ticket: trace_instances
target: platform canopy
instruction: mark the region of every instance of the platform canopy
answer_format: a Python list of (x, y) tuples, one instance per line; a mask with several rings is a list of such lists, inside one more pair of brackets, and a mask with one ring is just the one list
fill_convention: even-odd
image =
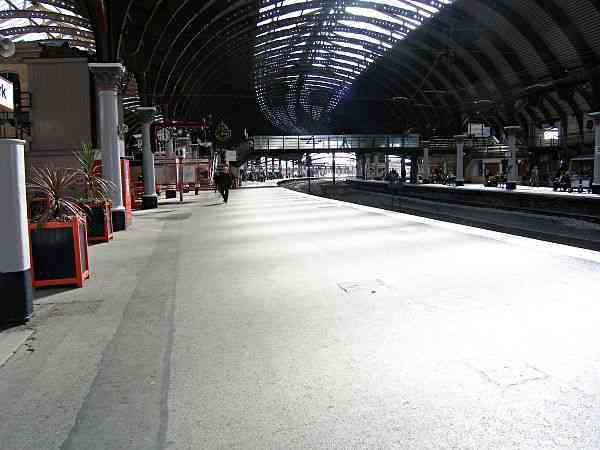
[(224, 119), (234, 131), (234, 138), (247, 128), (250, 134), (376, 133), (399, 134), (410, 132), (450, 136), (464, 131), (467, 123), (481, 123), (498, 130), (515, 123), (527, 129), (576, 120), (581, 130), (587, 126), (586, 113), (600, 110), (600, 3), (596, 0), (233, 0), (69, 0), (27, 1), (0, 0), (4, 19), (20, 21), (9, 27), (20, 40), (25, 32), (42, 33), (35, 39), (56, 38), (94, 48), (100, 62), (123, 62), (136, 81), (142, 106), (157, 105), (168, 120), (199, 120), (212, 114), (215, 124)]

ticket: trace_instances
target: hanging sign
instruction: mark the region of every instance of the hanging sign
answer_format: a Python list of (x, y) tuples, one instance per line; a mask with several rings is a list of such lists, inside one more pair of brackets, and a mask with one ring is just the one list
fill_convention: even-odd
[(7, 112), (14, 112), (14, 91), (13, 84), (9, 81), (1, 77), (0, 78), (0, 111)]

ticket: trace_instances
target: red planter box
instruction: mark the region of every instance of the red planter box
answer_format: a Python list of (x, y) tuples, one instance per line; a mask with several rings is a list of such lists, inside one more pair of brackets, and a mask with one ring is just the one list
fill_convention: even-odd
[(102, 202), (104, 203), (88, 204), (87, 234), (89, 242), (107, 242), (113, 239), (112, 210), (111, 202)]
[(90, 271), (86, 221), (77, 217), (68, 222), (50, 222), (43, 224), (29, 224), (32, 281), (33, 287), (75, 285), (83, 288), (84, 281), (90, 277)]

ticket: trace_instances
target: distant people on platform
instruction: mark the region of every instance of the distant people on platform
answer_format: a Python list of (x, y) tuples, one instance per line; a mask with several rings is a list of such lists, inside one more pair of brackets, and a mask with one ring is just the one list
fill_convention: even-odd
[(441, 168), (437, 167), (433, 170), (432, 183), (439, 184), (445, 184), (447, 179), (447, 177)]
[(539, 170), (537, 166), (537, 165), (532, 168), (530, 175), (530, 186), (535, 187), (539, 187), (540, 185), (540, 181)]
[(561, 167), (557, 172), (553, 181), (553, 191), (565, 191), (572, 192), (572, 188), (571, 177), (569, 170), (568, 170), (563, 167)]
[(484, 171), (484, 186), (489, 186), (490, 182), (491, 172), (489, 168), (487, 166)]
[(399, 181), (399, 175), (395, 168), (392, 168), (386, 175), (385, 180), (390, 182), (395, 183)]

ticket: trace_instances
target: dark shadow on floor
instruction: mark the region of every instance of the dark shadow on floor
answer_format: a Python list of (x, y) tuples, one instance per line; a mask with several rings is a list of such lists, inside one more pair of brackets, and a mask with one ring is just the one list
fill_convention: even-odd
[(26, 325), (27, 322), (19, 322), (15, 323), (7, 324), (0, 325), (0, 333), (1, 333), (8, 330)]
[(178, 200), (173, 200), (171, 201), (161, 201), (159, 204), (159, 209), (161, 206), (172, 205), (181, 205), (194, 203), (191, 201), (185, 200), (182, 202)]
[(38, 288), (34, 289), (33, 293), (33, 297), (34, 301), (43, 299), (66, 292), (71, 290), (78, 289), (74, 286), (72, 287), (62, 287), (58, 288), (56, 287)]

